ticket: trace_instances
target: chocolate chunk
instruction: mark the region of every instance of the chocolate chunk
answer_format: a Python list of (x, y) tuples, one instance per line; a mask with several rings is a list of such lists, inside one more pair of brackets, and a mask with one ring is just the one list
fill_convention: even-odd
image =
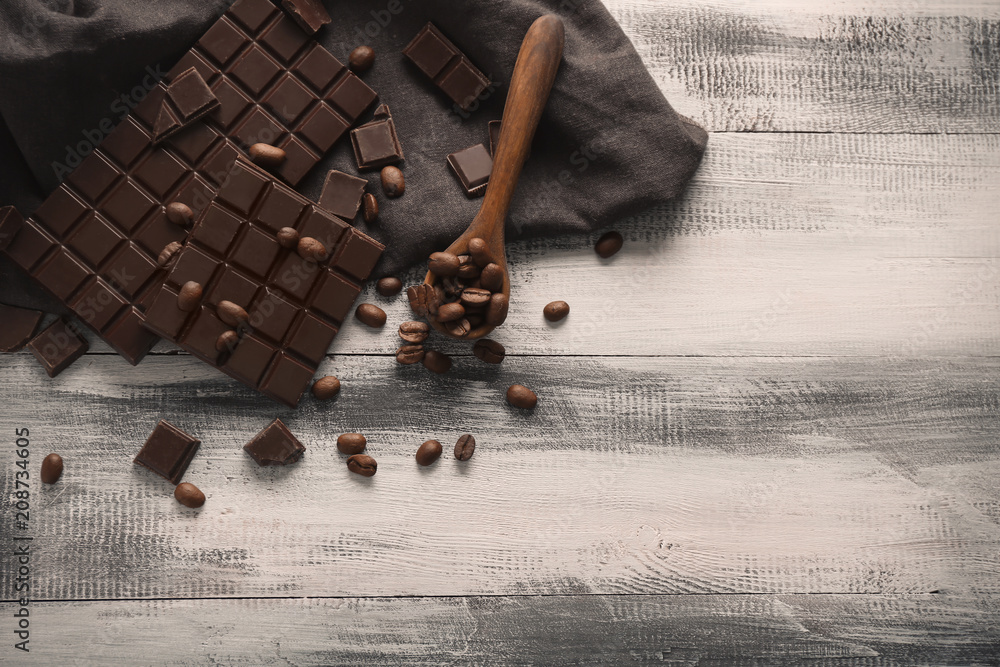
[(490, 84), (489, 79), (478, 70), (461, 51), (432, 24), (428, 23), (402, 52), (439, 87), (461, 110), (468, 112), (477, 99)]
[(4, 323), (0, 327), (0, 353), (12, 353), (21, 350), (35, 334), (44, 316), (41, 311), (31, 310), (7, 305), (0, 303), (0, 321)]
[(78, 359), (90, 348), (87, 341), (81, 337), (75, 327), (60, 318), (44, 330), (26, 345), (42, 365), (50, 378), (54, 378)]
[(139, 464), (166, 479), (175, 485), (179, 483), (200, 445), (200, 441), (182, 431), (165, 420), (161, 420), (134, 459), (134, 464)]
[(357, 164), (359, 171), (367, 171), (398, 163), (404, 160), (404, 154), (397, 136), (395, 125), (387, 105), (383, 104), (376, 111), (374, 120), (355, 129), (351, 132), (351, 137)]
[(336, 170), (331, 170), (328, 174), (318, 202), (321, 207), (347, 221), (353, 221), (360, 207), (367, 181)]
[(332, 20), (325, 8), (318, 0), (282, 0), (282, 6), (303, 30), (310, 34), (314, 34), (325, 25), (329, 24)]
[(219, 101), (195, 67), (191, 67), (173, 79), (166, 89), (156, 121), (153, 128), (153, 144), (159, 143), (201, 118), (219, 106)]
[(244, 450), (261, 466), (282, 466), (297, 462), (304, 452), (305, 448), (283, 423), (280, 419), (275, 419), (272, 423), (245, 445)]
[(24, 224), (24, 219), (14, 207), (10, 206), (0, 208), (0, 250), (5, 250), (11, 243)]
[(488, 122), (488, 127), (490, 147), (490, 155), (495, 159), (501, 131), (501, 121), (497, 120)]
[(485, 194), (492, 168), (493, 162), (489, 152), (484, 144), (477, 145), (449, 155), (447, 159), (449, 166), (458, 178), (468, 197), (477, 197)]

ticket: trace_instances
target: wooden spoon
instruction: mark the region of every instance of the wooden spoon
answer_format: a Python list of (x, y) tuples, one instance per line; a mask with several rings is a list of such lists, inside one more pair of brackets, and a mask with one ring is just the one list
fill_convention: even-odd
[[(466, 231), (447, 248), (446, 252), (456, 255), (467, 254), (470, 239), (479, 238), (484, 240), (494, 262), (502, 268), (504, 275), (502, 293), (509, 299), (510, 283), (505, 252), (505, 223), (513, 195), (539, 121), (549, 96), (562, 56), (564, 41), (564, 25), (556, 15), (545, 15), (535, 21), (526, 34), (517, 59), (502, 120), (501, 131), (489, 183), (481, 209)], [(464, 336), (454, 336), (430, 314), (428, 318), (436, 330), (446, 335), (463, 340), (477, 339), (490, 333), (496, 326), (484, 324), (474, 329)], [(429, 271), (424, 283), (433, 286), (438, 277)]]

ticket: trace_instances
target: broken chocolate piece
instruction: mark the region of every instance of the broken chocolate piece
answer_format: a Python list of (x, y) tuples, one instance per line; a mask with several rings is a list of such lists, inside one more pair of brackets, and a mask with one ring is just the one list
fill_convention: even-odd
[(331, 170), (328, 174), (318, 204), (328, 211), (349, 222), (354, 219), (360, 207), (367, 181), (336, 170)]
[(434, 81), (435, 85), (448, 95), (457, 106), (464, 111), (469, 112), (477, 99), (490, 84), (490, 80), (470, 62), (468, 58), (432, 23), (428, 23), (406, 47), (403, 52), (416, 66)]
[(486, 190), (492, 169), (493, 161), (485, 145), (480, 144), (449, 155), (447, 159), (449, 165), (462, 184), (467, 196), (472, 197), (482, 196)]
[(314, 34), (325, 25), (329, 24), (332, 20), (325, 8), (318, 0), (282, 0), (282, 6), (303, 30), (310, 34)]
[(244, 446), (244, 449), (254, 460), (259, 466), (282, 466), (297, 462), (305, 451), (305, 447), (301, 443), (289, 430), (280, 419), (276, 419)]
[(20, 213), (12, 206), (0, 207), (0, 250), (6, 249), (11, 243), (24, 224), (24, 220)]
[(44, 367), (49, 377), (54, 378), (78, 359), (90, 348), (87, 341), (80, 336), (77, 329), (60, 318), (28, 343), (27, 347)]
[(157, 144), (198, 120), (220, 105), (219, 101), (194, 66), (174, 78), (167, 88), (153, 130), (153, 143)]
[(35, 334), (44, 315), (41, 311), (31, 310), (0, 303), (0, 320), (3, 324), (0, 328), (0, 353), (12, 353), (21, 350)]
[(378, 107), (374, 115), (376, 119), (355, 129), (350, 133), (359, 171), (366, 171), (396, 164), (404, 160), (404, 154), (397, 136), (395, 125), (387, 105), (383, 104)]
[(176, 485), (180, 482), (200, 444), (200, 440), (196, 439), (164, 420), (161, 420), (134, 459), (134, 463), (145, 467)]

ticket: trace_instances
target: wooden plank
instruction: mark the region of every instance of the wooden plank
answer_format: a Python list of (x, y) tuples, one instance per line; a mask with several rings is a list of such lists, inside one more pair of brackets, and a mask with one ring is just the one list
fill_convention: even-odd
[[(460, 359), (450, 377), (433, 377), (422, 368), (399, 368), (390, 358), (344, 357), (331, 367), (345, 382), (341, 396), (331, 405), (307, 400), (297, 412), (278, 407), (187, 357), (156, 357), (125, 374), (114, 357), (93, 355), (50, 383), (38, 382), (34, 359), (17, 354), (0, 360), (1, 433), (29, 426), (34, 467), (49, 450), (61, 452), (67, 471), (56, 487), (33, 489), (32, 522), (36, 599), (175, 597), (605, 593), (1000, 593), (1000, 494), (995, 483), (1000, 470), (1000, 359), (877, 361), (868, 359), (558, 358), (523, 357), (489, 369), (472, 358)], [(205, 509), (193, 513), (174, 502), (169, 485), (130, 461), (159, 418), (166, 418), (205, 442), (185, 477), (209, 495)], [(279, 414), (309, 448), (301, 464), (280, 470), (258, 469), (240, 448), (252, 435)], [(412, 457), (420, 441), (435, 437), (449, 447), (462, 432), (475, 433), (480, 447), (466, 465), (446, 456), (431, 469), (418, 469)], [(333, 442), (344, 431), (363, 431), (380, 466), (371, 480), (349, 474)], [(502, 391), (514, 381), (536, 388), (542, 399), (532, 415), (505, 406)], [(0, 475), (0, 498), (12, 497), (13, 474)], [(11, 599), (11, 578), (2, 579), (2, 599)]]
[(704, 124), (711, 131), (800, 132), (1000, 132), (1000, 96), (998, 92), (1000, 65), (1000, 4), (986, 0), (927, 1), (901, 0), (874, 3), (863, 0), (805, 3), (789, 0), (749, 3), (742, 0), (677, 0), (603, 0), (635, 45), (667, 99), (678, 111)]
[[(1000, 637), (995, 621), (1000, 609), (996, 597), (829, 595), (787, 596), (625, 596), (593, 595), (589, 596), (225, 600), (34, 603), (31, 608), (31, 661), (48, 664), (183, 665), (199, 664), (294, 665), (610, 664), (619, 665), (784, 665), (804, 662), (843, 667), (890, 665), (997, 665)], [(13, 605), (0, 604), (5, 617)]]
[[(1000, 232), (995, 216), (1000, 202), (1000, 136), (868, 136), (772, 134), (768, 135), (716, 134), (702, 167), (683, 200), (616, 225), (627, 235), (626, 249), (610, 260), (602, 261), (591, 250), (597, 235), (527, 241), (509, 244), (514, 288), (510, 320), (495, 335), (513, 354), (778, 355), (1000, 355)], [(395, 325), (412, 317), (403, 296), (387, 300), (369, 289), (363, 298), (388, 310), (390, 325), (376, 333), (351, 319), (333, 347), (333, 352), (389, 354), (399, 345)], [(555, 299), (567, 300), (574, 310), (564, 323), (550, 326), (541, 316), (543, 305)], [(438, 341), (446, 351), (468, 351), (470, 345)], [(416, 269), (405, 278), (411, 283), (423, 278)]]

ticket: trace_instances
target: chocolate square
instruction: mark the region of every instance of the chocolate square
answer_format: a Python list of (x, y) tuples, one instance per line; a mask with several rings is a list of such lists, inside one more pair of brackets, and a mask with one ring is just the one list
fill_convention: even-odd
[(165, 197), (188, 171), (188, 168), (163, 149), (157, 149), (152, 152), (134, 172), (136, 178), (156, 196), (161, 199)]
[(283, 16), (261, 35), (260, 40), (263, 43), (285, 63), (290, 63), (306, 44), (312, 41), (293, 21)]
[(217, 65), (225, 66), (243, 46), (247, 38), (238, 28), (224, 16), (210, 28), (197, 43), (198, 47), (212, 58)]
[(268, 366), (275, 352), (274, 348), (253, 336), (247, 335), (242, 338), (224, 368), (233, 375), (253, 387), (257, 386), (264, 371)]
[(100, 146), (101, 151), (117, 161), (121, 167), (127, 168), (131, 166), (137, 158), (151, 143), (148, 133), (143, 129), (131, 118), (127, 118), (114, 129), (104, 140)]
[(449, 155), (447, 161), (451, 169), (459, 180), (467, 196), (472, 197), (481, 196), (485, 193), (491, 173), (493, 162), (489, 152), (484, 144), (477, 145)]
[(207, 285), (220, 262), (196, 248), (189, 245), (179, 252), (174, 266), (169, 275), (169, 283), (179, 287), (190, 281), (196, 282), (203, 286)]
[(254, 275), (260, 277), (266, 276), (279, 251), (280, 247), (271, 236), (251, 226), (237, 244), (231, 255), (231, 260), (239, 266)]
[(190, 463), (198, 449), (200, 441), (177, 428), (165, 420), (161, 420), (138, 453), (134, 460), (134, 464), (139, 464), (166, 479), (175, 485), (179, 484)]
[(349, 128), (349, 123), (325, 105), (320, 105), (302, 122), (297, 131), (321, 152), (325, 152), (331, 148), (336, 141), (340, 139)]
[(231, 172), (227, 181), (219, 191), (218, 196), (219, 200), (229, 205), (241, 214), (248, 215), (267, 185), (267, 179), (258, 171), (237, 166)]
[(21, 350), (35, 334), (45, 314), (39, 311), (12, 306), (0, 303), (0, 320), (5, 324), (0, 329), (0, 353), (13, 353)]
[(56, 242), (36, 224), (29, 220), (23, 223), (20, 230), (10, 242), (6, 250), (9, 257), (26, 270), (30, 270), (37, 264), (39, 260), (55, 246)]
[(212, 289), (208, 300), (210, 304), (215, 305), (224, 300), (234, 303), (248, 311), (260, 284), (243, 275), (233, 267), (226, 267), (222, 274)]
[(257, 213), (256, 220), (275, 233), (284, 227), (294, 227), (306, 205), (290, 191), (284, 188), (272, 187), (268, 191), (265, 201)]
[(116, 223), (121, 230), (128, 234), (139, 224), (154, 207), (154, 201), (147, 195), (134, 183), (130, 180), (126, 180), (116, 188), (102, 207), (102, 212), (106, 214), (112, 222)]
[(143, 318), (135, 307), (126, 310), (125, 314), (103, 334), (105, 339), (119, 354), (133, 365), (138, 364), (154, 345), (159, 338), (154, 334), (148, 331), (142, 324)]
[(173, 338), (177, 338), (181, 331), (186, 321), (188, 313), (179, 309), (177, 303), (178, 293), (171, 287), (163, 285), (144, 314), (145, 323), (161, 334)]
[(208, 150), (220, 136), (215, 130), (203, 123), (195, 123), (185, 128), (168, 139), (167, 144), (191, 164), (195, 163), (206, 154)]
[(349, 73), (333, 89), (326, 97), (326, 100), (350, 122), (354, 122), (375, 102), (378, 97), (377, 93), (369, 87), (359, 78), (353, 74)]
[(230, 68), (229, 73), (235, 80), (242, 84), (245, 90), (256, 97), (275, 79), (282, 70), (281, 66), (255, 44)]
[(286, 74), (279, 82), (272, 92), (264, 100), (264, 105), (277, 117), (288, 123), (292, 123), (301, 116), (304, 111), (315, 101), (315, 96), (292, 75)]
[(306, 449), (279, 419), (275, 419), (271, 424), (259, 433), (243, 447), (259, 466), (274, 466), (290, 464), (298, 461)]
[(355, 229), (351, 228), (346, 241), (342, 244), (333, 261), (333, 266), (339, 269), (348, 275), (360, 281), (366, 280), (381, 256), (382, 250), (381, 246), (368, 237), (361, 234)]
[(293, 329), (289, 339), (288, 348), (318, 365), (323, 360), (332, 342), (338, 331), (336, 327), (330, 325), (310, 314), (306, 314)]
[(71, 306), (78, 317), (89, 326), (100, 332), (104, 332), (108, 325), (128, 305), (124, 298), (102, 279), (98, 278), (90, 283), (88, 287), (83, 290)]
[(226, 78), (221, 78), (214, 86), (213, 91), (221, 105), (210, 114), (226, 129), (231, 128), (234, 124), (253, 104), (252, 100), (235, 85)]
[(99, 266), (103, 261), (123, 240), (123, 236), (109, 223), (96, 213), (91, 213), (78, 229), (68, 244), (93, 267)]
[(91, 205), (95, 205), (100, 198), (119, 177), (119, 171), (98, 151), (94, 151), (81, 163), (80, 167), (74, 170), (67, 179), (74, 189), (86, 197)]
[(355, 129), (351, 133), (351, 137), (357, 164), (359, 171), (365, 171), (382, 168), (391, 164), (397, 164), (404, 159), (403, 151), (397, 136), (395, 125), (387, 105), (381, 105), (376, 111), (374, 120)]
[(36, 279), (50, 291), (61, 300), (65, 301), (76, 292), (90, 274), (87, 268), (63, 247), (34, 273)]
[(323, 282), (313, 299), (313, 307), (319, 312), (327, 316), (334, 321), (342, 323), (349, 310), (360, 292), (360, 288), (341, 277), (331, 271), (327, 271)]
[(287, 405), (296, 405), (313, 377), (315, 370), (284, 354), (280, 354), (273, 363), (261, 384), (261, 391), (267, 395)]
[(38, 208), (32, 217), (43, 224), (46, 228), (58, 238), (62, 238), (71, 227), (77, 221), (89, 210), (86, 204), (77, 199), (66, 186), (62, 185)]
[(329, 251), (338, 245), (344, 233), (350, 227), (345, 222), (322, 210), (312, 209), (303, 217), (298, 229), (301, 237), (310, 237), (319, 240)]
[(238, 127), (233, 131), (233, 135), (246, 147), (259, 143), (265, 143), (271, 145), (275, 145), (279, 143), (285, 133), (280, 123), (261, 107), (256, 107)]
[(333, 81), (345, 71), (345, 66), (325, 48), (317, 44), (312, 49), (294, 68), (295, 72), (301, 76), (305, 81), (312, 85), (315, 91), (323, 92), (329, 85)]
[(191, 233), (191, 238), (219, 254), (224, 254), (234, 239), (241, 225), (240, 219), (217, 204), (211, 204), (196, 223)]
[(237, 0), (227, 12), (252, 34), (256, 34), (261, 28), (277, 11), (273, 4), (266, 0)]
[(41, 364), (50, 378), (54, 378), (78, 359), (90, 348), (87, 341), (81, 337), (78, 331), (64, 320), (60, 319), (53, 323), (28, 343), (27, 347)]
[(353, 220), (359, 210), (366, 186), (368, 181), (336, 170), (331, 170), (328, 174), (318, 203), (326, 210), (348, 221)]
[(183, 345), (193, 353), (213, 362), (220, 356), (216, 347), (216, 343), (221, 334), (231, 328), (220, 320), (212, 310), (206, 307), (202, 307), (189, 330), (183, 338)]
[(279, 147), (286, 151), (286, 159), (276, 172), (291, 185), (295, 187), (319, 161), (320, 157), (309, 148), (301, 141), (294, 136), (290, 136), (280, 142)]
[(135, 297), (158, 268), (149, 255), (136, 246), (130, 243), (124, 247), (108, 264), (105, 268), (104, 273), (115, 288), (130, 298)]
[(137, 242), (148, 251), (151, 256), (156, 257), (169, 243), (185, 239), (186, 233), (184, 229), (170, 222), (161, 208), (138, 232), (132, 235)]

